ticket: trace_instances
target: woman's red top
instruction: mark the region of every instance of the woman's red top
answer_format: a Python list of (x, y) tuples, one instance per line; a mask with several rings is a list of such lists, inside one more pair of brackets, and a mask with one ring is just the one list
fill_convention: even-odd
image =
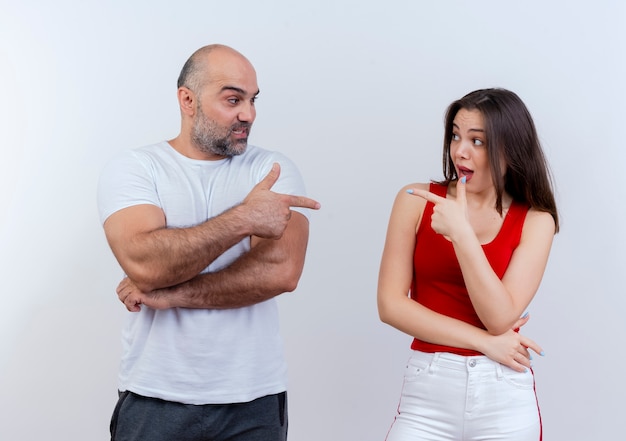
[[(411, 292), (411, 298), (426, 307), (441, 314), (458, 319), (478, 327), (485, 329), (477, 315), (471, 302), (452, 243), (432, 229), (431, 220), (434, 204), (427, 202), (416, 236), (416, 245), (414, 255), (414, 274)], [(514, 251), (519, 243), (524, 222), (529, 207), (523, 204), (513, 202), (506, 215), (500, 230), (494, 240), (482, 247), (491, 266), (498, 277), (502, 279)], [(461, 355), (483, 355), (475, 351), (433, 344), (415, 338), (410, 348), (426, 352), (449, 352)], [(446, 197), (447, 187), (438, 184), (430, 183), (430, 191), (442, 197)]]

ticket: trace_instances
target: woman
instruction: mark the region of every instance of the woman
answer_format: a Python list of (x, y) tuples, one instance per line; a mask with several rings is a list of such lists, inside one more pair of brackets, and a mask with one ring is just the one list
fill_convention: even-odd
[(386, 441), (445, 440), (541, 440), (541, 424), (528, 348), (542, 355), (542, 350), (534, 341), (516, 332), (529, 318), (524, 312), (536, 293), (545, 269), (554, 234), (558, 231), (558, 216), (549, 172), (531, 116), (518, 95), (503, 89), (487, 89), (475, 91), (452, 103), (446, 112), (443, 159), (443, 181), (426, 184), (411, 184), (402, 189), (397, 196), (391, 214), (380, 270), (378, 290), (378, 309), (382, 321), (414, 337), (411, 355), (407, 365), (398, 412)]

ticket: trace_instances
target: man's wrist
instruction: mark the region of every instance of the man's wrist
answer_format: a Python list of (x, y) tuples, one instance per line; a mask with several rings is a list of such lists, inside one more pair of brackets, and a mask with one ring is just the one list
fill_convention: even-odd
[(247, 214), (244, 204), (239, 204), (224, 212), (222, 221), (231, 228), (233, 228), (233, 233), (243, 238), (253, 235), (254, 229), (249, 217)]

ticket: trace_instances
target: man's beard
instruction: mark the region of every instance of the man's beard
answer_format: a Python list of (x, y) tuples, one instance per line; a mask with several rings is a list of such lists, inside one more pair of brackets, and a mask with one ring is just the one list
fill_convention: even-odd
[(205, 153), (228, 157), (239, 155), (245, 152), (247, 145), (247, 137), (233, 141), (231, 134), (233, 130), (245, 129), (249, 132), (251, 125), (248, 123), (238, 123), (226, 129), (226, 134), (222, 135), (225, 129), (206, 117), (199, 106), (192, 130), (192, 141), (200, 151)]

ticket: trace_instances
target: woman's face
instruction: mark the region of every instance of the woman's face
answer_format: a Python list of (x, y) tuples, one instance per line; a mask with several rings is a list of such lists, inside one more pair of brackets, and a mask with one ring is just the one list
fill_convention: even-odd
[(493, 185), (489, 160), (485, 128), (482, 113), (477, 110), (460, 109), (454, 117), (450, 147), (450, 154), (459, 178), (466, 177), (467, 188), (479, 192)]

